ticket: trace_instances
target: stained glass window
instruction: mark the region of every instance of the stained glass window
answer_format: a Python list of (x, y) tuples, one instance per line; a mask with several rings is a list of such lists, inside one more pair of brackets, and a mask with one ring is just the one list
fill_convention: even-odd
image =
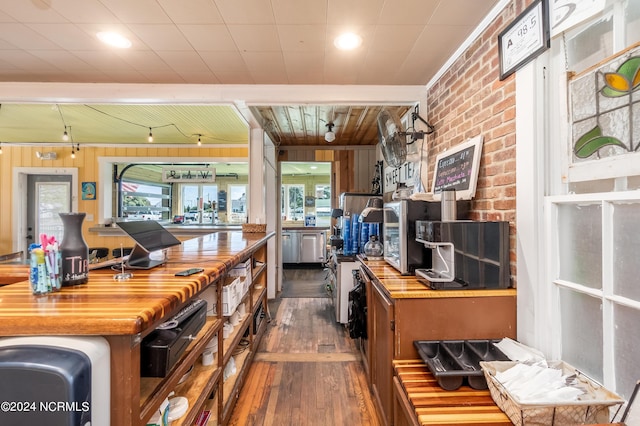
[(640, 80), (640, 45), (635, 47), (582, 74), (569, 83), (570, 93), (572, 148), (572, 162), (574, 163), (637, 152), (640, 151)]

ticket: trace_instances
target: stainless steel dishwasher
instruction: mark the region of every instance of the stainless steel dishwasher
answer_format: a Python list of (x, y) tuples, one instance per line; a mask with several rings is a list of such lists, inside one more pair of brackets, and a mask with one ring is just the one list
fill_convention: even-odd
[(311, 232), (303, 231), (300, 234), (300, 263), (323, 263), (326, 259), (326, 250), (325, 233), (321, 231), (315, 231)]

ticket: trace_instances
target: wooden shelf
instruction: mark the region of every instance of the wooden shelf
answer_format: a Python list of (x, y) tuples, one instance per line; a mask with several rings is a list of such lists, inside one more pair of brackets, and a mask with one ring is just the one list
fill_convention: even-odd
[(236, 374), (228, 378), (223, 384), (223, 391), (222, 395), (223, 401), (223, 410), (222, 412), (223, 424), (226, 424), (235, 404), (235, 400), (243, 382), (244, 376), (246, 375), (250, 362), (253, 358), (253, 353), (249, 348), (237, 356), (233, 356), (236, 364)]
[(203, 366), (201, 362), (197, 361), (189, 378), (175, 389), (175, 395), (186, 397), (189, 402), (189, 409), (185, 415), (176, 421), (172, 422), (172, 426), (192, 425), (200, 412), (221, 376), (222, 369), (218, 365), (217, 353), (213, 364), (209, 366)]
[(251, 291), (252, 297), (252, 301), (251, 312), (253, 315), (262, 302), (266, 293), (266, 288), (262, 287), (263, 288), (254, 288)]
[(168, 374), (163, 378), (152, 378), (144, 377), (140, 378), (140, 424), (145, 425), (167, 396), (178, 384), (178, 382), (182, 377), (194, 364), (210, 340), (216, 332), (221, 332), (222, 328), (222, 322), (219, 318), (211, 317), (207, 317), (206, 323), (199, 332), (194, 340)]
[(238, 344), (242, 338), (244, 334), (248, 328), (250, 321), (251, 316), (247, 314), (242, 318), (240, 323), (234, 328), (232, 333), (224, 340), (223, 347), (223, 355), (222, 366), (226, 366), (231, 356), (234, 349)]
[[(165, 378), (140, 378), (140, 425), (145, 425), (171, 391), (175, 391), (175, 396), (186, 397), (190, 405), (185, 415), (173, 422), (173, 426), (192, 426), (203, 411), (210, 411), (210, 416), (206, 425), (224, 425), (228, 423), (236, 401), (260, 341), (266, 332), (267, 322), (261, 319), (255, 331), (253, 325), (254, 316), (262, 305), (266, 315), (267, 280), (267, 252), (265, 244), (244, 260), (251, 259), (252, 265), (251, 284), (239, 303), (245, 303), (246, 312), (227, 338), (223, 339), (223, 323), (230, 318), (219, 311), (216, 317), (207, 317), (206, 324), (200, 331), (180, 359)], [(219, 351), (215, 354), (213, 364), (209, 366), (202, 366), (201, 355), (208, 343), (217, 334)], [(223, 381), (224, 370), (232, 356), (235, 362), (236, 374)], [(221, 299), (221, 291), (226, 279), (222, 277), (211, 285), (217, 286), (217, 298)], [(238, 348), (246, 333), (248, 344), (243, 351), (234, 356), (234, 351)], [(177, 383), (192, 366), (192, 371), (182, 384)]]
[(267, 268), (267, 264), (266, 263), (262, 263), (260, 266), (256, 267), (255, 271), (253, 272), (252, 277), (253, 282), (255, 282), (257, 278), (259, 278), (260, 275), (265, 272)]

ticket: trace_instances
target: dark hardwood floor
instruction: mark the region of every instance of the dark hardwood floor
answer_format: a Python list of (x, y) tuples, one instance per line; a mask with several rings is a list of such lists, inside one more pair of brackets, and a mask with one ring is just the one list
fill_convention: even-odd
[(269, 305), (278, 309), (272, 313), (272, 318), (246, 379), (229, 423), (235, 426), (245, 425), (306, 426), (380, 425), (360, 357), (360, 352), (344, 327), (335, 321), (334, 309), (329, 297), (305, 298), (280, 298)]

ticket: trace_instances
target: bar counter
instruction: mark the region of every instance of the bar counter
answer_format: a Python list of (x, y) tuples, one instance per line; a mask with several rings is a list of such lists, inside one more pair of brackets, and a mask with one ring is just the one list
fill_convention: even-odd
[[(0, 287), (0, 336), (33, 335), (123, 335), (144, 334), (168, 314), (176, 310), (188, 300), (218, 278), (264, 243), (272, 234), (255, 234), (238, 232), (219, 232), (185, 241), (181, 245), (169, 249), (167, 263), (149, 270), (131, 270), (134, 278), (124, 281), (114, 280), (113, 275), (118, 272), (108, 268), (89, 271), (89, 283), (71, 287), (63, 287), (61, 291), (39, 296), (33, 295), (28, 280), (28, 266), (0, 265), (0, 277), (10, 276), (13, 280), (23, 272), (26, 280)], [(202, 273), (186, 277), (175, 277), (176, 272), (195, 266), (205, 268)]]
[[(59, 292), (37, 296), (32, 294), (28, 279), (28, 265), (0, 264), (0, 282), (5, 283), (0, 289), (0, 336), (102, 336), (110, 346), (110, 425), (145, 425), (171, 391), (177, 389), (189, 399), (189, 410), (174, 426), (192, 425), (200, 410), (211, 404), (220, 423), (229, 416), (254, 352), (266, 328), (266, 321), (261, 321), (259, 329), (252, 320), (266, 308), (267, 266), (267, 241), (274, 233), (246, 233), (235, 231), (213, 233), (194, 238), (168, 250), (166, 263), (148, 270), (133, 269), (133, 278), (119, 282), (112, 277), (121, 270), (108, 268), (90, 270), (88, 284), (62, 288)], [(239, 327), (227, 341), (222, 338), (223, 317), (221, 308), (214, 317), (207, 316), (206, 323), (192, 340), (188, 347), (164, 378), (141, 377), (141, 343), (143, 338), (207, 287), (215, 285), (219, 301), (224, 277), (229, 270), (245, 260), (251, 260), (252, 281), (243, 298), (248, 307)], [(236, 378), (223, 383), (221, 374), (244, 332), (250, 332), (251, 347), (243, 361), (238, 360)], [(196, 361), (214, 335), (218, 336), (219, 348), (214, 365), (205, 368)], [(204, 272), (185, 277), (175, 277), (175, 273), (192, 267), (204, 267)], [(196, 372), (179, 388), (179, 380), (197, 363)], [(207, 397), (215, 389), (221, 397), (209, 404)]]

